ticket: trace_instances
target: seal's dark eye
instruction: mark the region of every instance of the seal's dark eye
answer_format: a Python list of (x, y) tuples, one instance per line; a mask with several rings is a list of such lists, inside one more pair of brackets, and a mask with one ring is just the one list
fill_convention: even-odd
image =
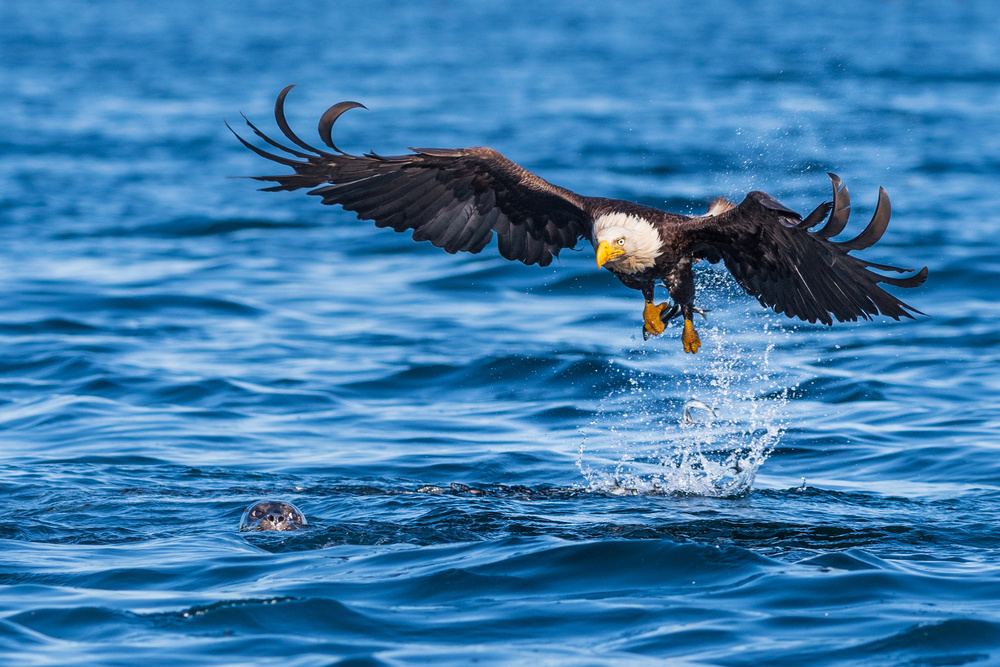
[(261, 516), (262, 512), (260, 509), (255, 509), (251, 512), (251, 516), (256, 518), (257, 517)]

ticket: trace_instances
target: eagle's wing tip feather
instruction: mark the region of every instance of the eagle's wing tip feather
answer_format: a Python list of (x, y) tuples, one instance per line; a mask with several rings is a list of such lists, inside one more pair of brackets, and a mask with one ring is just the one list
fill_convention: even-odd
[(321, 117), (318, 124), (318, 131), (322, 141), (329, 147), (341, 154), (345, 155), (346, 153), (337, 147), (332, 140), (332, 129), (335, 122), (342, 114), (351, 109), (358, 108), (368, 109), (364, 105), (358, 102), (350, 101), (345, 101), (336, 104), (327, 109)]

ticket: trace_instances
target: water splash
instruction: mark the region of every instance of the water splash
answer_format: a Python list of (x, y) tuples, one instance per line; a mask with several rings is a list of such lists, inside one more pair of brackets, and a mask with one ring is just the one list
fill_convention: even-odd
[[(725, 331), (721, 326), (702, 327), (704, 345), (695, 365), (690, 359), (656, 348), (632, 353), (626, 360), (611, 361), (612, 371), (620, 374), (626, 384), (602, 400), (580, 447), (578, 465), (591, 491), (624, 494), (670, 494), (733, 497), (750, 491), (758, 470), (780, 439), (784, 429), (783, 417), (788, 395), (785, 375), (771, 367), (771, 353), (782, 330), (766, 317), (761, 327), (759, 314), (744, 319), (758, 324), (738, 332)], [(693, 400), (712, 407), (715, 412), (700, 408)], [(687, 406), (690, 419), (683, 417)]]

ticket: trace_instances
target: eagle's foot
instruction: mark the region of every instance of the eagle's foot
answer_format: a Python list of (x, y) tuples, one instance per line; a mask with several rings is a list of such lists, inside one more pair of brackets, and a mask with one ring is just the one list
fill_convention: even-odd
[(679, 309), (676, 305), (665, 302), (656, 306), (650, 301), (646, 301), (643, 312), (644, 320), (643, 332), (644, 340), (648, 340), (649, 337), (659, 335), (663, 333), (665, 329), (665, 324), (678, 315)]
[(691, 319), (685, 319), (684, 324), (684, 329), (682, 335), (682, 340), (685, 352), (690, 353), (697, 353), (702, 344), (699, 335), (693, 327), (693, 323)]

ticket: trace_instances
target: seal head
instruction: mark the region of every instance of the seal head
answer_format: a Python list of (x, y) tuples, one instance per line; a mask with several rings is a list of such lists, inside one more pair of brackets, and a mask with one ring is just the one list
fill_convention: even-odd
[(308, 525), (304, 515), (297, 507), (290, 503), (277, 501), (262, 500), (249, 506), (242, 515), (239, 528), (239, 532), (276, 531), (285, 531), (296, 530), (303, 526)]

